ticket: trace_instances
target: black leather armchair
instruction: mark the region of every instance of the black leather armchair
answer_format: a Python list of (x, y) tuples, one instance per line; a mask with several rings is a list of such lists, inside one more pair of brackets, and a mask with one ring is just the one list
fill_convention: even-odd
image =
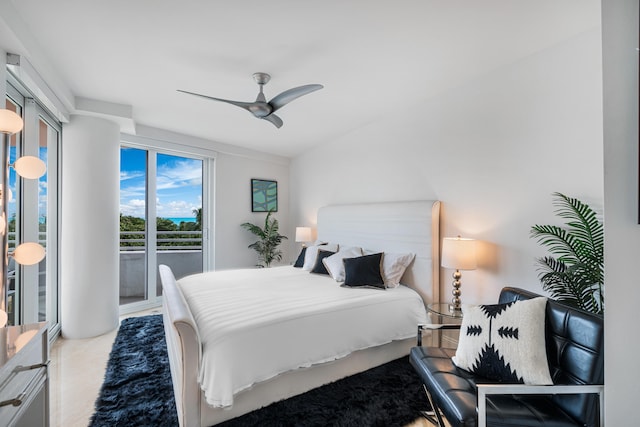
[[(510, 426), (550, 426), (554, 427), (577, 426), (603, 426), (604, 355), (603, 320), (601, 316), (579, 310), (549, 299), (546, 308), (546, 335), (547, 357), (554, 386), (530, 386), (519, 384), (496, 384), (456, 367), (451, 359), (456, 350), (421, 346), (421, 333), (430, 325), (420, 325), (418, 329), (418, 346), (411, 349), (410, 362), (422, 380), (433, 410), (433, 416), (426, 416), (431, 422), (444, 427), (442, 416), (454, 427), (485, 426), (497, 427)], [(529, 299), (540, 296), (531, 292), (516, 288), (504, 288), (500, 295), (499, 303)], [(443, 325), (432, 325), (437, 329)]]

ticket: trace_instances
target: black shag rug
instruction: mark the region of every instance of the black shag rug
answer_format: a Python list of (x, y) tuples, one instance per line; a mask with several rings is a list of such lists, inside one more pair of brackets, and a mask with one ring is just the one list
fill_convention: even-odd
[[(420, 382), (408, 361), (408, 357), (404, 357), (364, 372), (315, 389), (303, 394), (271, 405), (218, 425), (222, 427), (269, 426), (294, 427), (301, 426), (405, 426), (420, 417), (420, 411), (428, 408)], [(90, 427), (123, 426), (173, 427), (178, 425), (161, 315), (151, 315), (122, 320), (108, 363), (104, 383), (96, 403), (96, 411), (92, 417)]]
[(104, 382), (95, 404), (95, 411), (90, 422), (90, 427), (138, 426), (175, 427), (178, 423), (162, 318), (161, 314), (145, 316), (123, 319), (114, 342), (107, 365)]

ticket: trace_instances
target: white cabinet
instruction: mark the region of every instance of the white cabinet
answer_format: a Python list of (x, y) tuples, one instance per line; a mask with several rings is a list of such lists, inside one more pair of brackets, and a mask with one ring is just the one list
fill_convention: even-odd
[(49, 379), (48, 375), (49, 349), (48, 329), (46, 322), (0, 328), (0, 427), (32, 427), (49, 426)]

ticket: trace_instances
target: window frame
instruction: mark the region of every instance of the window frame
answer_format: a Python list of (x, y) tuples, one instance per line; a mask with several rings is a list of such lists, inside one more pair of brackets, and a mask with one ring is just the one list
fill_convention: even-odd
[[(170, 142), (125, 134), (121, 134), (120, 147), (134, 148), (147, 151), (147, 184), (146, 200), (155, 200), (156, 194), (156, 164), (157, 154), (165, 154), (175, 156), (188, 157), (202, 161), (202, 205), (203, 209), (202, 222), (202, 262), (203, 271), (214, 270), (214, 233), (213, 229), (214, 219), (214, 170), (217, 152)], [(149, 265), (157, 265), (155, 241), (157, 230), (153, 227), (147, 227), (146, 264), (146, 280), (147, 290), (154, 289), (157, 281), (158, 273), (155, 268), (149, 268)], [(161, 295), (155, 295), (155, 298), (118, 306), (121, 315), (160, 306), (163, 300)], [(147, 218), (156, 218), (155, 205), (147, 204), (146, 211)], [(153, 188), (153, 195), (149, 192)]]
[[(52, 129), (57, 135), (56, 141), (47, 141), (47, 224), (46, 247), (46, 283), (45, 318), (49, 323), (49, 335), (53, 341), (60, 332), (60, 271), (59, 266), (61, 206), (61, 150), (63, 134), (63, 124), (9, 71), (6, 82), (6, 98), (20, 107), (25, 127), (18, 135), (19, 139), (16, 144), (16, 156), (39, 155), (39, 124), (40, 120), (46, 123), (48, 129)], [(33, 223), (34, 214), (38, 224), (39, 208), (39, 180), (23, 184), (20, 179), (16, 179), (16, 199), (19, 204), (16, 208), (16, 242), (39, 240), (39, 228), (26, 225)], [(39, 322), (38, 280), (33, 280), (38, 274), (38, 265), (33, 266), (22, 266), (16, 269), (16, 301), (15, 314), (16, 324)], [(25, 190), (32, 193), (29, 199), (24, 195)], [(29, 299), (35, 300), (29, 304)], [(27, 221), (20, 221), (26, 217)]]

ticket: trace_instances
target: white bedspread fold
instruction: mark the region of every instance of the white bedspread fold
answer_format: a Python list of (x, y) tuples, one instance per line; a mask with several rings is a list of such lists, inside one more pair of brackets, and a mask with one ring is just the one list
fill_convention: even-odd
[(231, 270), (199, 274), (182, 278), (178, 283), (194, 316), (203, 345), (199, 376), (199, 382), (208, 404), (217, 407), (232, 407), (234, 395), (254, 384), (288, 371), (338, 359), (355, 351), (415, 336), (416, 324), (427, 322), (427, 317), (423, 301), (416, 292), (405, 286), (387, 290), (343, 288), (328, 276), (314, 274), (288, 266), (265, 269)]

